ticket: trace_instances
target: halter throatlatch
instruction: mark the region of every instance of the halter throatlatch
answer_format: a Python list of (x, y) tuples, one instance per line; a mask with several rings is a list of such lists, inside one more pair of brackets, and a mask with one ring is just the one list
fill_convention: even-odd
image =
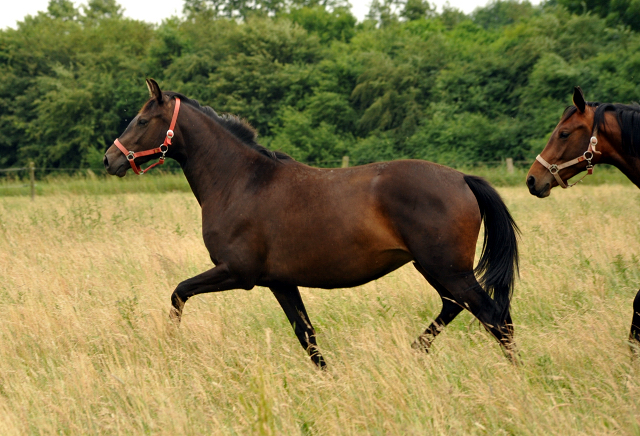
[[(180, 106), (180, 99), (175, 97), (175, 104), (173, 116), (170, 125), (169, 129), (166, 134), (164, 142), (159, 147), (152, 149), (138, 152), (128, 151), (120, 142), (117, 138), (114, 143), (118, 149), (120, 149), (127, 158), (135, 174), (141, 175), (158, 165), (164, 164), (166, 154), (168, 150), (168, 146), (171, 145), (171, 141), (174, 136), (174, 130), (178, 115)], [(162, 153), (157, 162), (149, 166), (144, 170), (135, 163), (135, 158), (143, 156), (154, 155), (152, 154)]]
[[(564, 189), (571, 187), (582, 181), (587, 175), (593, 174), (593, 167), (592, 160), (595, 154), (600, 154), (602, 153), (596, 150), (597, 140), (596, 136), (597, 132), (597, 128), (596, 128), (590, 140), (588, 148), (581, 156), (559, 165), (555, 164), (550, 164), (538, 154), (536, 160), (546, 167), (555, 178), (559, 185)], [(570, 166), (577, 164), (584, 161), (587, 161), (587, 173), (577, 181), (571, 184), (566, 184), (559, 175), (559, 171)]]

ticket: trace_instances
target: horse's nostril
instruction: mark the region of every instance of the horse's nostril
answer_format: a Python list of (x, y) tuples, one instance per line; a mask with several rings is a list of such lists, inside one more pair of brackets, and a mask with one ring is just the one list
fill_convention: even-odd
[(107, 166), (108, 168), (108, 159), (106, 155), (106, 153), (103, 160), (103, 163), (106, 168)]
[(533, 187), (535, 184), (535, 177), (533, 176), (528, 176), (527, 180), (526, 181), (528, 187)]

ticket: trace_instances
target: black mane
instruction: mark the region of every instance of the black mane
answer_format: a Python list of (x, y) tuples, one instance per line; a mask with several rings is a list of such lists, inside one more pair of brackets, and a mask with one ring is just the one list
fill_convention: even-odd
[(197, 100), (191, 99), (177, 92), (164, 92), (165, 95), (174, 98), (178, 98), (183, 102), (198, 110), (216, 121), (237, 138), (244, 144), (257, 151), (263, 155), (273, 160), (290, 160), (293, 158), (282, 152), (272, 151), (261, 145), (256, 142), (257, 136), (257, 131), (244, 120), (232, 114), (224, 114), (220, 116), (210, 106), (202, 106)]
[(605, 103), (597, 107), (594, 117), (594, 124), (606, 131), (606, 125), (605, 112), (614, 111), (620, 128), (622, 140), (622, 147), (624, 152), (634, 157), (640, 157), (640, 106), (636, 103), (630, 105)]

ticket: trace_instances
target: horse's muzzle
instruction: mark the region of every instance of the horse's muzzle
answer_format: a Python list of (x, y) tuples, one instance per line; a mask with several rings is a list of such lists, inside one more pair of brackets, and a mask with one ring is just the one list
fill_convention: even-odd
[(533, 175), (529, 175), (526, 180), (527, 185), (531, 194), (540, 198), (544, 198), (550, 195), (550, 184), (548, 183), (544, 185), (542, 189), (536, 189), (536, 179)]
[(119, 177), (124, 177), (128, 168), (128, 161), (125, 161), (118, 166), (117, 165), (118, 157), (112, 163), (107, 156), (108, 152), (104, 154), (103, 163), (106, 170), (109, 175), (116, 175)]

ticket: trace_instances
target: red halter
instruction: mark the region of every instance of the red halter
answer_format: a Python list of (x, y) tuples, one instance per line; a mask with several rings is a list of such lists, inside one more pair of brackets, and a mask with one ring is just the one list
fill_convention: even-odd
[[(173, 116), (163, 144), (156, 148), (139, 152), (128, 151), (117, 138), (114, 142), (117, 148), (121, 150), (126, 156), (135, 174), (141, 175), (158, 165), (164, 164), (166, 154), (169, 146), (174, 135), (174, 129), (178, 116), (180, 105), (180, 99), (175, 97), (175, 104)], [(137, 166), (135, 162), (136, 157), (152, 155), (158, 153), (162, 153), (162, 155), (157, 162), (151, 165), (144, 170)]]

